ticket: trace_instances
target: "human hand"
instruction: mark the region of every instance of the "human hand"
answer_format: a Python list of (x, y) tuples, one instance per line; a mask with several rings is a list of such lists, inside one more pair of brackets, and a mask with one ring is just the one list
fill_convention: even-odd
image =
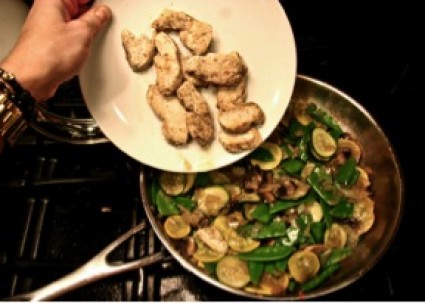
[(4, 69), (15, 75), (19, 83), (30, 92), (37, 102), (43, 101), (53, 96), (59, 85), (75, 76), (83, 65), (89, 53), (92, 40), (111, 18), (112, 14), (108, 7), (101, 5), (87, 8), (88, 0), (35, 0), (24, 25), (20, 36), (16, 44), (10, 53), (0, 65)]

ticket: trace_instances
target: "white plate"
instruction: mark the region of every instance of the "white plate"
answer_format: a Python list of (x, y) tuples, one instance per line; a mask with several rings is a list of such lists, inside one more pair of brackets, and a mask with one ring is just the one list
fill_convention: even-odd
[[(137, 34), (144, 33), (150, 36), (153, 31), (151, 24), (160, 14), (164, 8), (169, 8), (187, 13), (200, 20), (211, 23), (214, 34), (214, 52), (223, 52), (238, 51), (244, 59), (249, 70), (248, 100), (257, 102), (265, 112), (266, 122), (259, 129), (264, 140), (269, 136), (282, 117), (291, 97), (296, 77), (296, 49), (292, 29), (285, 13), (279, 2), (275, 0), (173, 0), (101, 0), (97, 3), (104, 3), (111, 7), (113, 14), (113, 20), (109, 27), (96, 37), (91, 54), (80, 75), (81, 89), (89, 110), (103, 132), (116, 146), (130, 156), (142, 163), (159, 169), (178, 172), (196, 172), (212, 170), (232, 163), (246, 156), (249, 152), (235, 154), (227, 153), (216, 139), (208, 150), (201, 149), (194, 141), (181, 149), (167, 144), (161, 131), (161, 124), (149, 106), (145, 98), (148, 85), (155, 83), (155, 73), (152, 67), (146, 73), (136, 74), (130, 68), (126, 60), (120, 37), (121, 31), (126, 28)], [(214, 95), (209, 91), (203, 92), (210, 105), (210, 110), (216, 111)]]
[(28, 7), (23, 1), (19, 0), (0, 0), (0, 60), (2, 60), (9, 52), (15, 43), (19, 35), (28, 13)]

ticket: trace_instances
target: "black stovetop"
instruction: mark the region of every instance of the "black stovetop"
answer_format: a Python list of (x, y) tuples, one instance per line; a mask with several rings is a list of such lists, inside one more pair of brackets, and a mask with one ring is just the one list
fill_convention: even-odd
[[(327, 300), (425, 300), (424, 203), (424, 141), (425, 137), (424, 60), (424, 6), (418, 1), (412, 3), (398, 2), (381, 5), (355, 1), (333, 2), (325, 1), (291, 1), (281, 0), (292, 25), (298, 49), (298, 72), (326, 82), (345, 92), (365, 107), (386, 133), (399, 159), (405, 183), (405, 204), (402, 222), (393, 243), (379, 262), (359, 280), (345, 288), (320, 299)], [(35, 289), (73, 270), (93, 256), (106, 245), (138, 222), (145, 220), (140, 201), (139, 186), (139, 165), (109, 143), (90, 145), (71, 145), (50, 140), (29, 129), (13, 150), (0, 156), (0, 298)], [(168, 260), (148, 268), (132, 272), (97, 282), (62, 296), (58, 300), (107, 301), (172, 300), (176, 301), (209, 300), (244, 300), (217, 289), (189, 273), (176, 262)], [(151, 229), (115, 253), (117, 258), (137, 257), (146, 254), (146, 250), (158, 251), (162, 248)]]

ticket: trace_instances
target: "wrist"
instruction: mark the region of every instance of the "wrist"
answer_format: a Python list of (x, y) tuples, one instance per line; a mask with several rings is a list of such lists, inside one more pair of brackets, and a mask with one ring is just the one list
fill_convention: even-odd
[(52, 96), (56, 89), (54, 85), (50, 85), (43, 79), (47, 79), (47, 72), (45, 73), (39, 69), (34, 73), (35, 68), (31, 65), (26, 63), (21, 60), (13, 60), (13, 58), (8, 57), (4, 61), (0, 63), (0, 68), (8, 72), (13, 75), (22, 88), (29, 92), (36, 102), (40, 102), (45, 100)]

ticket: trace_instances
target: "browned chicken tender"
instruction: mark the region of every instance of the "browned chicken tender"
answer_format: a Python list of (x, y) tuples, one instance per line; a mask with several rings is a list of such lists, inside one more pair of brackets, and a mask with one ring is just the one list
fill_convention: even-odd
[(246, 72), (246, 68), (241, 56), (240, 56), (238, 52), (225, 53), (227, 54), (219, 53), (209, 53), (203, 56), (193, 56), (184, 60), (184, 70), (187, 75), (196, 79), (201, 83), (211, 84), (213, 85), (230, 86), (236, 84), (243, 78)]
[(160, 32), (155, 35), (154, 39), (154, 43), (159, 53), (154, 57), (154, 64), (156, 71), (156, 83), (160, 92), (165, 95), (170, 95), (174, 93), (184, 80), (181, 66), (180, 61), (180, 54), (179, 50), (177, 46), (171, 37), (164, 33)]
[(239, 134), (233, 134), (227, 133), (223, 131), (219, 133), (218, 139), (221, 144), (228, 152), (233, 153), (237, 153), (253, 149), (259, 146), (262, 142), (262, 138), (260, 133), (257, 128), (252, 128), (245, 133)]
[(186, 144), (189, 139), (189, 133), (186, 121), (186, 110), (177, 98), (163, 96), (156, 85), (150, 85), (147, 92), (147, 99), (149, 104), (156, 115), (163, 123), (162, 128), (163, 135), (170, 144), (178, 146)]
[(186, 13), (169, 9), (164, 9), (159, 18), (152, 23), (152, 27), (158, 31), (176, 30), (180, 32), (180, 39), (185, 46), (195, 54), (199, 55), (206, 53), (212, 41), (213, 35), (212, 26), (209, 24), (196, 19)]
[(179, 30), (188, 29), (193, 21), (193, 17), (183, 12), (171, 10), (172, 9), (164, 9), (161, 14), (157, 19), (152, 22), (152, 27), (158, 31), (171, 30)]
[(210, 111), (208, 107), (208, 104), (205, 99), (202, 95), (191, 82), (186, 81), (178, 88), (177, 93), (178, 98), (182, 101), (187, 110), (191, 111), (199, 115), (210, 115)]
[(226, 132), (233, 133), (244, 133), (252, 127), (264, 124), (265, 116), (263, 110), (256, 103), (250, 102), (248, 103), (235, 104), (233, 108), (227, 111), (219, 113), (218, 119), (221, 126)]
[(230, 86), (222, 86), (218, 87), (217, 92), (217, 108), (221, 111), (226, 111), (232, 109), (236, 104), (245, 103), (247, 95), (246, 91), (247, 81), (247, 75), (241, 79), (241, 81), (234, 85)]
[(200, 115), (193, 112), (188, 112), (187, 115), (187, 120), (186, 120), (189, 133), (191, 137), (203, 147), (206, 147), (210, 145), (214, 139), (214, 125), (212, 117), (209, 115)]
[(131, 32), (126, 29), (121, 32), (121, 37), (122, 43), (126, 56), (128, 62), (133, 71), (138, 72), (142, 71), (150, 66), (154, 57), (155, 53), (155, 49), (153, 41), (142, 33), (138, 38)]
[(183, 44), (195, 54), (198, 55), (205, 54), (208, 50), (212, 41), (213, 36), (213, 32), (212, 27), (210, 24), (196, 20), (194, 20), (191, 24), (188, 29), (185, 29), (180, 32), (180, 38)]
[(205, 147), (211, 144), (214, 138), (214, 124), (212, 116), (207, 103), (205, 99), (192, 83), (185, 81), (179, 88), (177, 91), (177, 95), (187, 110), (190, 111), (187, 116), (187, 124), (191, 137), (202, 146)]

